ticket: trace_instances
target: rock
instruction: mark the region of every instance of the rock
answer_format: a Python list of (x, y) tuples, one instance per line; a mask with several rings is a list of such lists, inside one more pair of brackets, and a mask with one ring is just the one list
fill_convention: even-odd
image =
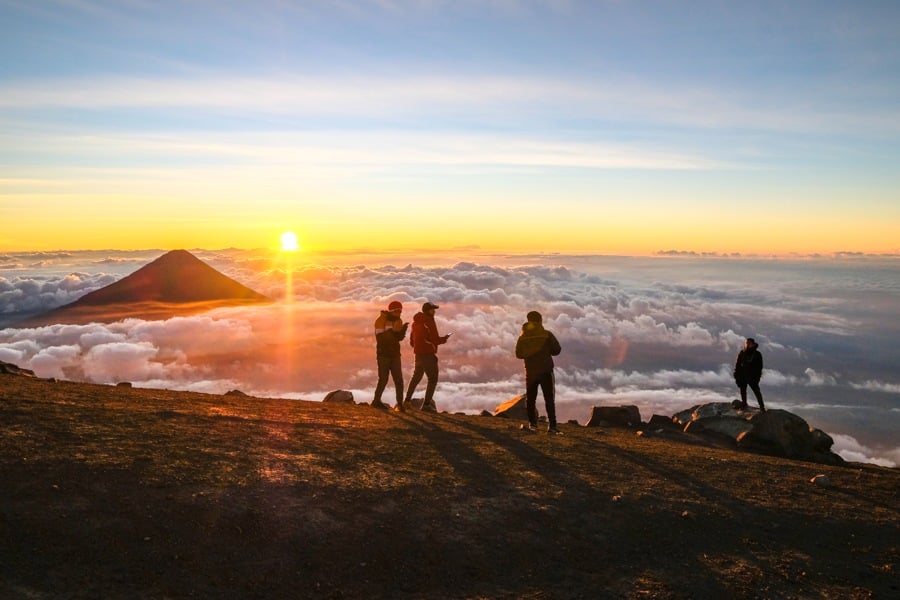
[(239, 390), (235, 389), (229, 391), (224, 394), (226, 396), (246, 397), (250, 397), (247, 394)]
[(347, 391), (338, 389), (330, 392), (323, 398), (322, 402), (329, 402), (352, 403), (354, 402), (354, 397), (352, 392)]
[(811, 428), (804, 419), (785, 410), (769, 410), (754, 416), (752, 420), (753, 428), (737, 439), (739, 448), (789, 458), (834, 465), (843, 464), (843, 459), (830, 451), (833, 439), (823, 432)]
[(810, 442), (813, 450), (820, 452), (829, 452), (834, 443), (833, 439), (830, 435), (819, 429), (811, 429), (810, 434), (811, 438)]
[(487, 417), (492, 417), (493, 415), (494, 414), (489, 411), (485, 410), (482, 410), (480, 414), (480, 416)]
[(810, 427), (803, 419), (785, 410), (770, 410), (763, 412), (736, 409), (730, 404), (722, 402), (696, 406), (675, 414), (671, 419), (676, 423), (683, 424), (685, 433), (697, 434), (711, 439), (728, 440), (742, 450), (764, 454), (833, 465), (842, 464), (844, 459), (830, 451), (834, 441), (827, 433)]
[(672, 417), (668, 417), (661, 415), (653, 414), (648, 423), (648, 428), (654, 430), (659, 429), (680, 431), (684, 428), (674, 422)]
[(602, 424), (613, 426), (628, 427), (637, 427), (642, 423), (638, 407), (630, 404), (626, 406), (615, 406), (593, 407), (590, 418), (586, 426), (591, 427), (596, 427)]
[(723, 417), (749, 419), (752, 415), (743, 410), (735, 409), (728, 403), (710, 403), (703, 405), (697, 405), (684, 411), (679, 412), (671, 417), (674, 422), (683, 426), (692, 421), (715, 417)]
[(828, 488), (832, 487), (832, 483), (829, 477), (823, 474), (819, 474), (810, 479), (810, 483), (817, 486)]
[(21, 368), (14, 364), (0, 361), (0, 374), (16, 375), (30, 377), (35, 377), (34, 371)]
[(133, 384), (131, 382), (123, 381), (124, 382), (120, 382), (116, 383), (116, 387), (121, 388), (132, 388)]
[(769, 410), (765, 413), (734, 408), (733, 403), (712, 403), (704, 405), (698, 405), (673, 415), (672, 421), (684, 427), (683, 431), (713, 442), (724, 442), (743, 450), (769, 455), (835, 465), (842, 464), (844, 459), (830, 451), (834, 441), (827, 433), (809, 427), (805, 420), (787, 411), (781, 410)]
[(526, 395), (522, 394), (511, 399), (497, 407), (494, 411), (493, 416), (528, 421), (526, 405)]
[(409, 410), (412, 409), (417, 410), (421, 410), (424, 405), (424, 398), (415, 397), (409, 400), (405, 400), (403, 404), (405, 409)]

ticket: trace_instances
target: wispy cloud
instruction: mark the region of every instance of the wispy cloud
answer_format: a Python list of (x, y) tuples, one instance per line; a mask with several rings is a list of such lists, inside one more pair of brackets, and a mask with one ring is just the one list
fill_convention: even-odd
[[(248, 117), (277, 116), (296, 119), (343, 118), (359, 124), (400, 120), (416, 127), (426, 120), (439, 127), (469, 123), (483, 126), (493, 123), (541, 128), (568, 119), (591, 119), (644, 126), (651, 124), (679, 127), (780, 132), (897, 134), (900, 112), (887, 106), (863, 112), (844, 109), (839, 101), (823, 102), (822, 97), (859, 96), (863, 91), (813, 89), (803, 93), (793, 90), (782, 96), (772, 91), (764, 100), (747, 91), (727, 91), (703, 85), (665, 84), (608, 76), (593, 80), (515, 77), (500, 73), (488, 76), (447, 74), (400, 77), (394, 75), (330, 77), (283, 74), (266, 77), (223, 77), (159, 78), (137, 77), (70, 78), (29, 81), (10, 81), (0, 85), (0, 108), (30, 111), (45, 109), (74, 109), (87, 111), (184, 109)], [(854, 105), (865, 100), (857, 97)]]

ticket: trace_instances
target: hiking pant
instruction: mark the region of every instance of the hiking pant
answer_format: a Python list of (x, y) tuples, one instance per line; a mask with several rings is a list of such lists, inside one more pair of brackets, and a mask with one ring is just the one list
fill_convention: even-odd
[(411, 400), (415, 391), (424, 374), (427, 378), (427, 384), (424, 402), (431, 405), (438, 380), (438, 360), (436, 354), (416, 354), (414, 371), (410, 380), (406, 395), (407, 400)]
[(742, 404), (745, 408), (747, 405), (747, 388), (749, 385), (757, 400), (760, 410), (765, 410), (765, 409), (761, 392), (758, 382), (754, 382), (738, 381), (737, 384), (739, 388)]
[(539, 387), (543, 394), (549, 425), (552, 429), (557, 426), (555, 410), (555, 380), (554, 373), (552, 370), (534, 378), (526, 378), (526, 406), (528, 419), (531, 424), (536, 426), (538, 420), (537, 415), (536, 400)]
[(375, 402), (381, 402), (382, 395), (387, 385), (389, 374), (392, 378), (395, 386), (397, 402), (399, 405), (402, 401), (403, 389), (403, 384), (401, 362), (401, 356), (385, 356), (377, 355), (378, 377), (378, 381), (375, 392), (374, 399)]

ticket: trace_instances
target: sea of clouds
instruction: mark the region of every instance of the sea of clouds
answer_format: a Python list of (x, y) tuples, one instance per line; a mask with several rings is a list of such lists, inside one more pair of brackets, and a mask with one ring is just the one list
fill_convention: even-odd
[[(593, 405), (636, 404), (645, 420), (653, 414), (668, 415), (700, 403), (730, 401), (738, 396), (731, 374), (734, 359), (746, 336), (756, 337), (767, 364), (761, 385), (768, 408), (788, 409), (835, 437), (835, 448), (845, 459), (894, 466), (900, 464), (900, 382), (896, 368), (900, 355), (900, 261), (892, 257), (817, 257), (791, 260), (685, 256), (631, 257), (563, 256), (371, 256), (310, 258), (235, 250), (212, 252), (195, 250), (196, 255), (224, 273), (276, 300), (272, 305), (217, 310), (200, 315), (159, 321), (127, 320), (111, 324), (63, 325), (23, 329), (12, 326), (18, 319), (71, 302), (138, 269), (164, 251), (27, 253), (0, 255), (0, 359), (35, 371), (38, 376), (106, 383), (129, 381), (137, 386), (221, 393), (235, 388), (255, 396), (319, 400), (331, 389), (351, 390), (358, 401), (370, 401), (376, 378), (372, 325), (379, 311), (394, 299), (405, 303), (404, 318), (409, 321), (426, 299), (441, 305), (436, 318), (441, 333), (455, 333), (440, 351), (441, 379), (436, 396), (439, 409), (474, 413), (489, 409), (523, 392), (522, 365), (512, 354), (526, 311), (539, 310), (564, 347), (556, 362), (559, 419), (585, 422)], [(404, 346), (405, 378), (412, 372), (412, 351)], [(391, 385), (384, 399), (394, 401)]]

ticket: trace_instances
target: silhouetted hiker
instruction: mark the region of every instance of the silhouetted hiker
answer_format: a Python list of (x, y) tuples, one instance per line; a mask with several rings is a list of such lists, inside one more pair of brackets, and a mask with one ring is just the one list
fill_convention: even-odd
[(745, 410), (748, 408), (747, 399), (747, 387), (749, 386), (756, 398), (761, 412), (765, 412), (763, 398), (759, 386), (763, 368), (763, 359), (757, 344), (753, 338), (747, 338), (744, 347), (739, 353), (736, 360), (733, 374), (737, 385), (740, 389), (741, 403), (741, 408)]
[(422, 410), (430, 412), (437, 412), (433, 397), (438, 380), (438, 360), (436, 355), (439, 345), (446, 343), (451, 334), (440, 336), (437, 327), (434, 316), (439, 306), (430, 302), (425, 302), (422, 307), (422, 311), (414, 316), (410, 342), (415, 352), (415, 367), (406, 394), (406, 402), (410, 401), (424, 374), (427, 378), (426, 392)]
[(397, 301), (392, 301), (388, 306), (388, 311), (382, 310), (374, 325), (374, 331), (376, 339), (376, 352), (378, 372), (378, 381), (371, 406), (378, 408), (389, 408), (380, 400), (387, 384), (389, 375), (392, 377), (396, 390), (397, 408), (402, 411), (403, 380), (402, 375), (400, 341), (404, 339), (407, 333), (408, 323), (403, 323), (401, 318), (402, 304)]
[(555, 388), (554, 365), (552, 357), (560, 354), (562, 348), (555, 336), (543, 327), (541, 314), (535, 310), (527, 313), (527, 322), (522, 325), (521, 333), (517, 341), (515, 351), (516, 357), (524, 360), (526, 387), (526, 407), (530, 430), (537, 430), (537, 415), (536, 402), (538, 387), (542, 390), (549, 423), (547, 433), (558, 434), (555, 410)]

